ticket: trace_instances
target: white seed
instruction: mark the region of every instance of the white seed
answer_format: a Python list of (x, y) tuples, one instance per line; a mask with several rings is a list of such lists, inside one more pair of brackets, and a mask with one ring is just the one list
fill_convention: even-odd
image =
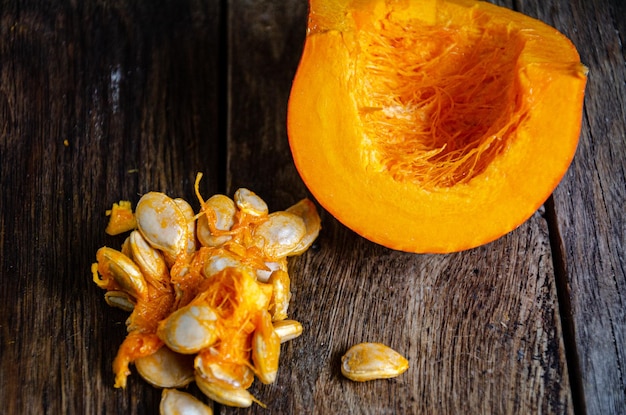
[(251, 385), (254, 380), (254, 374), (248, 365), (242, 364), (227, 362), (212, 355), (213, 350), (210, 347), (209, 350), (198, 354), (194, 361), (194, 366), (197, 375), (200, 375), (205, 381), (218, 384), (228, 388), (241, 388), (246, 389)]
[(306, 229), (306, 233), (297, 246), (289, 254), (290, 256), (299, 255), (305, 252), (314, 242), (317, 238), (321, 229), (321, 219), (313, 202), (308, 199), (304, 199), (285, 210), (287, 212), (295, 214), (303, 219)]
[(202, 215), (197, 219), (196, 232), (199, 241), (202, 246), (209, 247), (216, 247), (221, 245), (227, 242), (232, 239), (232, 235), (214, 235), (209, 228), (208, 219), (206, 215)]
[(135, 303), (131, 297), (126, 293), (122, 291), (115, 291), (107, 291), (104, 296), (106, 303), (110, 306), (118, 308), (122, 310), (130, 312), (134, 310)]
[(187, 249), (188, 235), (188, 226), (185, 214), (174, 200), (162, 193), (158, 192), (150, 192), (141, 197), (136, 207), (136, 217), (138, 227), (146, 240), (154, 247), (163, 251), (165, 255), (175, 258)]
[(213, 221), (214, 228), (219, 231), (227, 231), (231, 229), (234, 224), (237, 209), (233, 200), (226, 196), (217, 194), (213, 196), (206, 201), (203, 207), (206, 214), (200, 216), (197, 222), (197, 233), (198, 239), (203, 246), (215, 247), (221, 245), (233, 238), (229, 235), (214, 235), (211, 231), (209, 224), (209, 215)]
[(246, 407), (250, 407), (255, 400), (251, 393), (242, 388), (230, 388), (219, 385), (218, 384), (206, 381), (202, 376), (196, 374), (195, 378), (196, 384), (203, 394), (212, 400), (219, 403), (230, 406), (246, 408)]
[(130, 245), (130, 236), (127, 236), (122, 244), (121, 249), (121, 251), (122, 253), (132, 259), (132, 253)]
[(207, 200), (205, 207), (210, 207), (214, 212), (216, 221), (215, 224), (215, 228), (219, 230), (226, 231), (230, 230), (234, 223), (237, 209), (234, 201), (227, 196), (218, 194), (213, 196)]
[(229, 267), (241, 267), (243, 266), (240, 260), (233, 255), (226, 251), (218, 253), (210, 257), (205, 263), (203, 269), (203, 273), (206, 278), (208, 278)]
[(186, 250), (187, 254), (193, 254), (196, 249), (196, 230), (195, 213), (192, 207), (188, 202), (181, 198), (175, 198), (174, 201), (181, 211), (185, 217), (187, 225), (187, 230), (186, 235), (187, 239), (186, 246)]
[(270, 258), (277, 259), (287, 256), (296, 248), (306, 233), (306, 227), (302, 218), (294, 214), (286, 212), (280, 211), (269, 215), (268, 220), (259, 225), (254, 232), (253, 239), (253, 245), (261, 249), (266, 256)]
[(192, 354), (212, 345), (217, 340), (216, 325), (218, 317), (214, 310), (210, 306), (201, 304), (195, 305), (191, 304), (177, 310), (159, 324), (157, 334), (162, 341), (171, 349), (179, 353), (188, 354)]
[(163, 388), (172, 388), (183, 387), (190, 383), (194, 378), (193, 357), (189, 355), (183, 355), (175, 352), (164, 345), (156, 352), (151, 355), (139, 358), (135, 362), (135, 366), (139, 374), (149, 383), (156, 387)]
[(234, 199), (236, 204), (239, 209), (247, 214), (254, 216), (264, 216), (268, 214), (268, 207), (266, 203), (257, 195), (253, 192), (245, 188), (239, 188), (234, 195)]
[(293, 320), (282, 320), (273, 322), (274, 330), (280, 339), (281, 343), (283, 343), (298, 337), (302, 334), (303, 330), (302, 324), (297, 321)]
[(103, 267), (113, 278), (123, 291), (135, 298), (144, 298), (147, 294), (147, 285), (139, 267), (127, 256), (121, 252), (109, 247), (102, 247), (97, 252), (96, 256), (98, 261), (99, 267)]
[(132, 257), (134, 261), (139, 267), (147, 280), (154, 284), (164, 285), (169, 283), (169, 277), (168, 268), (162, 253), (147, 242), (140, 232), (136, 230), (129, 235), (129, 246), (132, 253)]
[(268, 281), (273, 287), (269, 310), (272, 316), (272, 321), (278, 321), (286, 319), (291, 296), (290, 287), (290, 281), (288, 273), (282, 270), (276, 270), (271, 275)]
[(262, 383), (267, 384), (273, 383), (277, 376), (279, 361), (281, 340), (274, 330), (269, 313), (263, 310), (258, 318), (257, 325), (252, 337), (252, 359), (259, 379)]
[(190, 394), (173, 389), (163, 389), (160, 405), (160, 415), (213, 415), (213, 410), (201, 401)]
[(265, 262), (266, 269), (256, 269), (256, 275), (257, 279), (262, 282), (268, 282), (271, 275), (274, 271), (279, 270), (287, 271), (287, 263), (286, 258), (282, 258), (276, 261)]
[(350, 348), (342, 358), (341, 372), (344, 376), (354, 381), (366, 381), (380, 379), (390, 378), (398, 376), (407, 370), (409, 366), (408, 360), (391, 348), (381, 343), (360, 343)]

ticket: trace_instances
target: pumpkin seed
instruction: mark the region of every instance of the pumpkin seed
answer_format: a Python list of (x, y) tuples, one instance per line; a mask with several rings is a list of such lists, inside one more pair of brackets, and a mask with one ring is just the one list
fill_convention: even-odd
[(242, 211), (249, 215), (257, 217), (264, 216), (268, 214), (268, 207), (265, 201), (253, 192), (245, 188), (239, 188), (234, 195), (234, 200), (238, 208)]
[(204, 202), (198, 190), (199, 174), (194, 188), (203, 210), (196, 215), (189, 203), (182, 199), (173, 199), (160, 192), (148, 192), (139, 200), (134, 217), (137, 223), (123, 243), (120, 251), (105, 246), (96, 252), (97, 262), (92, 265), (93, 280), (105, 293), (106, 304), (132, 312), (126, 323), (128, 334), (114, 359), (115, 387), (125, 387), (133, 363), (141, 377), (154, 386), (164, 388), (160, 409), (162, 415), (190, 413), (211, 414), (212, 410), (201, 401), (188, 394), (170, 388), (184, 387), (193, 380), (206, 396), (227, 406), (248, 407), (255, 402), (264, 407), (248, 390), (256, 377), (265, 384), (276, 381), (281, 344), (302, 334), (302, 325), (295, 320), (286, 320), (291, 295), (287, 258), (308, 248), (319, 232), (319, 217), (312, 203), (303, 201), (284, 211), (268, 214), (267, 203), (248, 189), (240, 188), (232, 199), (219, 194)]
[(281, 258), (287, 256), (297, 248), (300, 242), (306, 234), (306, 227), (303, 219), (297, 215), (282, 211), (270, 213), (267, 220), (257, 227), (253, 236), (253, 243), (256, 247), (260, 248), (265, 255), (270, 258)]
[(124, 311), (131, 312), (133, 311), (135, 305), (134, 301), (130, 295), (123, 291), (116, 291), (112, 290), (106, 292), (104, 296), (106, 302), (109, 306), (118, 308)]
[(138, 227), (146, 240), (154, 247), (161, 250), (167, 256), (171, 258), (175, 258), (180, 254), (186, 251), (189, 238), (188, 233), (187, 216), (179, 206), (179, 204), (165, 194), (158, 192), (149, 192), (142, 196), (137, 204), (135, 214)]
[(125, 255), (121, 252), (109, 247), (102, 247), (97, 252), (96, 257), (98, 261), (98, 272), (106, 278), (111, 277), (119, 286), (123, 291), (135, 298), (145, 298), (147, 294), (147, 287), (146, 282), (141, 271), (132, 259)]
[(282, 320), (280, 321), (276, 321), (273, 323), (275, 332), (279, 336), (281, 343), (283, 343), (298, 337), (302, 334), (303, 330), (302, 324), (297, 321), (293, 320)]
[(234, 201), (227, 196), (218, 194), (211, 197), (203, 205), (202, 209), (205, 213), (198, 218), (197, 225), (197, 233), (198, 239), (203, 246), (219, 246), (232, 239), (231, 235), (224, 234), (220, 235), (220, 231), (225, 232), (229, 231), (235, 223), (235, 218), (237, 211)]
[(270, 314), (266, 311), (262, 311), (257, 318), (256, 328), (252, 338), (252, 357), (257, 375), (261, 381), (266, 384), (273, 383), (277, 376), (280, 352), (280, 346), (281, 342), (280, 338), (276, 333), (272, 324)]
[(201, 375), (196, 375), (195, 380), (198, 387), (204, 395), (205, 394), (210, 400), (229, 406), (247, 408), (245, 407), (250, 407), (255, 400), (251, 393), (247, 390), (243, 388), (230, 388), (207, 381)]
[(380, 379), (392, 378), (398, 376), (406, 371), (409, 366), (408, 360), (391, 348), (381, 343), (371, 343), (365, 342), (351, 347), (342, 358), (341, 372), (348, 379), (359, 382)]
[(288, 273), (282, 270), (276, 270), (270, 275), (269, 282), (273, 286), (272, 297), (269, 308), (273, 321), (279, 321), (287, 318), (287, 313), (291, 297), (290, 286), (290, 279)]
[(295, 214), (303, 219), (306, 229), (306, 233), (302, 239), (289, 255), (294, 256), (304, 253), (314, 242), (317, 238), (321, 229), (321, 220), (318, 214), (314, 203), (308, 199), (304, 199), (285, 210), (287, 212)]
[(138, 372), (147, 382), (156, 387), (163, 388), (170, 388), (183, 387), (190, 383), (194, 378), (193, 357), (177, 353), (167, 347), (163, 346), (153, 354), (139, 358), (135, 362), (135, 366)]
[(216, 327), (218, 316), (210, 306), (199, 304), (197, 305), (189, 305), (181, 308), (172, 313), (168, 318), (160, 323), (157, 333), (160, 339), (169, 347), (176, 352), (186, 354), (192, 354), (212, 345), (217, 340)]
[(190, 394), (173, 389), (163, 389), (160, 405), (160, 415), (213, 415), (213, 410), (201, 401)]

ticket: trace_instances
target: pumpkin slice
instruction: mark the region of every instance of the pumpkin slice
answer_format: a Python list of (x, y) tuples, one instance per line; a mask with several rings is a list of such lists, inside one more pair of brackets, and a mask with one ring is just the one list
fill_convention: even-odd
[(421, 253), (446, 253), (472, 248), (494, 240), (518, 227), (538, 209), (558, 184), (568, 168), (575, 153), (580, 132), (586, 71), (573, 44), (555, 29), (535, 19), (492, 4), (468, 0), (387, 1), (383, 0), (311, 0), (307, 35), (302, 57), (293, 84), (288, 107), (288, 135), (294, 162), (305, 184), (323, 207), (345, 225), (369, 240), (393, 249)]

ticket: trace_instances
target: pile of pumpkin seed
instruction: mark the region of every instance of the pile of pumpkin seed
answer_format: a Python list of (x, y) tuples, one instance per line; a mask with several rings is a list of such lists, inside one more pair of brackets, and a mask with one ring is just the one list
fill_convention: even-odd
[(147, 382), (162, 389), (161, 414), (173, 414), (195, 409), (199, 413), (212, 414), (210, 407), (196, 397), (178, 390), (193, 382), (210, 399), (228, 406), (249, 407), (255, 402), (263, 406), (248, 390), (255, 378), (266, 384), (273, 383), (277, 375), (281, 344), (302, 334), (302, 324), (287, 317), (291, 292), (286, 257), (303, 254), (319, 235), (321, 221), (314, 204), (306, 198), (286, 210), (269, 213), (267, 203), (253, 192), (244, 188), (237, 189), (232, 199), (219, 193), (205, 201), (198, 192), (199, 174), (194, 187), (201, 207), (196, 213), (187, 201), (158, 192), (143, 194), (133, 212), (130, 202), (124, 201), (113, 205), (106, 233), (128, 235), (119, 250), (106, 246), (98, 249), (92, 269), (94, 283), (106, 291), (105, 300), (109, 305), (131, 312), (126, 322), (127, 334), (113, 363), (116, 387), (125, 388), (131, 364)]

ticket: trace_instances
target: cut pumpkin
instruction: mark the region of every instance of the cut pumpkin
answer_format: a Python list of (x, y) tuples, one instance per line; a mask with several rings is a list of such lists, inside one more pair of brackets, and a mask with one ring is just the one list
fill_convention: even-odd
[(488, 3), (469, 0), (311, 0), (307, 35), (301, 60), (293, 84), (288, 107), (288, 136), (295, 165), (307, 187), (324, 208), (346, 226), (367, 239), (393, 249), (421, 253), (445, 253), (468, 249), (491, 242), (521, 225), (541, 206), (562, 179), (574, 156), (580, 131), (586, 71), (573, 44), (555, 29), (535, 19)]

